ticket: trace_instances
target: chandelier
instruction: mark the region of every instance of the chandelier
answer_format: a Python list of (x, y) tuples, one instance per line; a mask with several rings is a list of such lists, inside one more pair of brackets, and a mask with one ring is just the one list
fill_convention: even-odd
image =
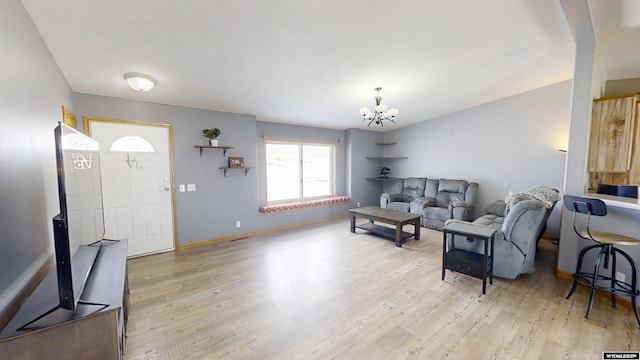
[(368, 126), (375, 122), (375, 124), (383, 126), (383, 121), (386, 120), (390, 121), (395, 124), (394, 118), (398, 115), (399, 110), (394, 108), (387, 110), (388, 106), (380, 103), (382, 99), (379, 94), (381, 87), (378, 87), (373, 90), (377, 92), (376, 98), (375, 96), (376, 104), (375, 110), (373, 113), (369, 108), (365, 107), (360, 108), (360, 113), (363, 117), (363, 121), (369, 121)]

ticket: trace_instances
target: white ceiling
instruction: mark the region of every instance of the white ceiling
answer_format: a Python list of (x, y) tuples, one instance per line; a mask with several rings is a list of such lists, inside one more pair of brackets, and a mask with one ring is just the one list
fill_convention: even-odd
[(601, 58), (604, 66), (605, 78), (609, 80), (630, 79), (640, 78), (640, 32), (640, 1), (634, 0), (590, 0), (592, 16), (598, 44), (598, 54)]
[[(72, 89), (76, 92), (199, 108), (256, 115), (258, 120), (338, 129), (367, 128), (358, 112), (359, 107), (374, 107), (375, 87), (382, 86), (383, 103), (400, 110), (396, 125), (370, 126), (375, 130), (387, 130), (429, 119), (572, 78), (575, 45), (558, 0), (217, 0), (55, 0), (23, 0), (24, 5)], [(639, 3), (632, 0), (593, 0), (600, 15), (595, 24), (612, 45), (603, 48), (603, 52), (630, 51), (627, 44), (617, 44), (613, 39), (625, 34), (638, 35), (638, 23), (620, 14), (622, 9), (640, 14)], [(607, 78), (638, 77), (638, 56), (630, 61), (606, 57)], [(158, 79), (158, 86), (149, 93), (137, 93), (128, 87), (122, 76), (128, 72), (145, 73)]]

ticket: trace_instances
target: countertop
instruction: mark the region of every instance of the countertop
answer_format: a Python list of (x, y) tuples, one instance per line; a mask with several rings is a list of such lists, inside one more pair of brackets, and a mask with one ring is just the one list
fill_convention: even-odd
[(639, 199), (609, 195), (594, 193), (584, 193), (581, 195), (585, 197), (596, 198), (602, 200), (608, 206), (623, 208), (634, 210), (640, 210), (640, 203)]

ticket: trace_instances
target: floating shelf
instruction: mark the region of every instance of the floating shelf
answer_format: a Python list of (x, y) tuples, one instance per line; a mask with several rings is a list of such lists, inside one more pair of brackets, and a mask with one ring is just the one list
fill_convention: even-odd
[[(383, 166), (387, 160), (397, 160), (408, 159), (408, 156), (391, 156), (387, 157), (383, 156), (369, 156), (364, 159), (373, 160), (380, 160)], [(392, 177), (385, 177), (379, 176), (377, 177), (364, 178), (367, 180), (374, 181), (391, 181), (404, 180), (404, 178)], [(378, 145), (386, 146), (391, 145), (396, 145), (396, 142), (376, 142), (373, 144)]]
[(390, 177), (384, 177), (386, 178), (380, 177), (375, 177), (371, 178), (366, 178), (366, 180), (379, 181), (383, 181), (400, 180), (404, 180), (404, 178)]
[(197, 145), (193, 147), (195, 148), (199, 148), (200, 152), (200, 156), (202, 156), (203, 150), (204, 149), (222, 149), (223, 151), (223, 156), (227, 155), (226, 154), (226, 150), (228, 149), (232, 149), (234, 147), (228, 146), (213, 146), (201, 145)]
[(389, 160), (404, 159), (408, 159), (408, 157), (366, 157), (366, 159), (381, 160)]
[(246, 177), (248, 172), (251, 169), (253, 169), (253, 167), (238, 167), (234, 168), (230, 167), (219, 167), (219, 169), (222, 169), (224, 173), (225, 178), (226, 177), (227, 171), (230, 170), (244, 170), (245, 174)]

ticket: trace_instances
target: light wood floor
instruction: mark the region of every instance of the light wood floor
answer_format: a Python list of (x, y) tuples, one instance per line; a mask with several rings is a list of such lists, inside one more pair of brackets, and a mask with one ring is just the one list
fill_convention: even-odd
[(543, 240), (536, 261), (536, 272), (516, 280), (496, 279), (481, 296), (481, 280), (447, 272), (445, 282), (441, 281), (441, 233), (422, 228), (422, 241), (410, 240), (400, 249), (391, 241), (369, 235), (359, 229), (356, 234), (350, 234), (348, 219), (331, 222), (233, 241), (129, 260), (131, 303), (126, 350), (126, 359), (499, 359), (601, 359), (604, 350), (640, 351), (640, 331), (630, 310), (624, 307), (610, 308), (604, 296), (597, 299), (589, 319), (583, 318), (589, 293), (580, 287), (569, 300), (564, 299), (571, 282), (554, 276), (557, 246)]

